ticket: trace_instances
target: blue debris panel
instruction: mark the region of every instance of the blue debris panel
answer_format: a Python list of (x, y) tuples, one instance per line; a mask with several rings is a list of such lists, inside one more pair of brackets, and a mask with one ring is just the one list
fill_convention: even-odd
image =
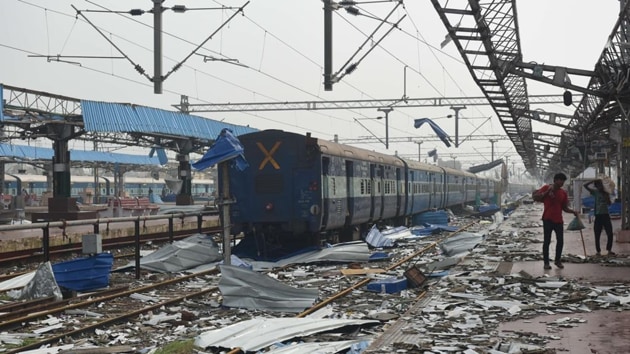
[(109, 253), (101, 253), (94, 256), (58, 263), (52, 265), (53, 272), (57, 283), (60, 287), (76, 291), (86, 291), (108, 287), (110, 275), (113, 263), (113, 255)]

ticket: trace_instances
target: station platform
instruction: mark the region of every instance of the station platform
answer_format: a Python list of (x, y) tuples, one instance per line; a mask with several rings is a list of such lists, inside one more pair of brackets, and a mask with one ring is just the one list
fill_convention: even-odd
[[(607, 257), (605, 231), (601, 237), (602, 256), (596, 256), (593, 225), (585, 214), (580, 216), (586, 228), (581, 231), (566, 231), (566, 225), (573, 219), (573, 215), (564, 213), (565, 226), (562, 270), (552, 263), (552, 270), (544, 270), (542, 256), (542, 203), (522, 204), (514, 213), (487, 236), (483, 243), (450, 270), (450, 276), (430, 285), (426, 292), (399, 319), (388, 325), (384, 333), (374, 340), (365, 353), (411, 352), (516, 353), (522, 352), (587, 354), (630, 353), (630, 341), (630, 243), (613, 241), (613, 251), (616, 255)], [(516, 304), (508, 310), (487, 305), (486, 300)], [(618, 302), (602, 300), (607, 294), (620, 297)], [(621, 219), (613, 219), (613, 231), (619, 230)], [(555, 255), (555, 235), (553, 235), (549, 254)], [(555, 289), (545, 288), (539, 284), (558, 285)]]
[[(543, 315), (530, 319), (504, 323), (499, 326), (499, 332), (530, 332), (542, 335), (552, 335), (559, 338), (549, 342), (547, 348), (560, 352), (576, 354), (630, 353), (630, 315), (627, 311), (630, 307), (625, 306), (625, 311), (617, 309), (592, 311), (587, 313)], [(581, 219), (587, 228), (581, 231), (564, 231), (563, 259), (564, 269), (560, 269), (553, 265), (551, 270), (544, 270), (542, 261), (525, 261), (513, 262), (511, 273), (517, 273), (523, 271), (535, 277), (557, 277), (604, 288), (615, 286), (630, 287), (630, 268), (627, 260), (630, 256), (630, 242), (618, 242), (617, 234), (621, 226), (621, 218), (612, 219), (614, 235), (612, 250), (617, 256), (607, 256), (606, 247), (607, 236), (603, 230), (600, 240), (601, 256), (596, 255), (593, 224), (589, 222), (587, 214), (582, 214)], [(549, 333), (546, 324), (568, 317), (578, 317), (585, 321), (575, 326), (555, 328), (553, 333)], [(537, 221), (542, 214), (542, 204), (536, 202), (528, 212), (520, 214), (528, 220)], [(537, 243), (530, 243), (529, 248), (539, 250), (542, 255), (542, 226), (538, 233)], [(555, 236), (552, 234), (551, 255), (555, 253)], [(565, 225), (574, 217), (564, 212)], [(585, 248), (587, 254), (583, 259)]]

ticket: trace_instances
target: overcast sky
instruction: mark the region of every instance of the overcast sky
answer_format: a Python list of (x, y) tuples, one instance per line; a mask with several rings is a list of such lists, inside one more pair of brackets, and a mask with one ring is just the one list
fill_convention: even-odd
[[(405, 17), (399, 25), (367, 54), (352, 74), (346, 76), (329, 91), (323, 89), (323, 2), (316, 0), (253, 0), (197, 52), (165, 80), (162, 95), (154, 94), (151, 82), (136, 71), (130, 61), (139, 65), (153, 77), (153, 16), (149, 14), (133, 17), (113, 13), (83, 12), (85, 16), (130, 59), (75, 59), (62, 56), (88, 56), (121, 57), (120, 53), (73, 9), (128, 11), (134, 8), (148, 10), (154, 5), (151, 0), (109, 1), (25, 0), (1, 0), (0, 8), (0, 83), (82, 99), (131, 103), (172, 110), (184, 94), (194, 103), (345, 100), (399, 98), (405, 94), (412, 98), (481, 96), (453, 43), (440, 50), (446, 30), (429, 0), (408, 0), (391, 15), (390, 23)], [(516, 0), (523, 60), (589, 70), (593, 68), (617, 19), (620, 3), (616, 0)], [(279, 129), (301, 133), (310, 132), (317, 137), (346, 139), (386, 135), (384, 121), (374, 119), (382, 114), (375, 109), (321, 110), (320, 111), (196, 113), (201, 116), (262, 129)], [(230, 9), (189, 11), (185, 13), (163, 12), (163, 74), (170, 71), (223, 24), (235, 11)], [(460, 112), (459, 131), (460, 148), (448, 147), (439, 142), (426, 142), (421, 145), (423, 153), (435, 147), (442, 158), (455, 157), (466, 165), (490, 162), (491, 144), (486, 140), (465, 140), (468, 135), (506, 135), (490, 106), (470, 106)], [(352, 57), (381, 21), (365, 16), (356, 17), (339, 10), (333, 17), (334, 52), (333, 66), (335, 73)], [(445, 117), (453, 112), (449, 107), (396, 109), (389, 116), (389, 138), (406, 137), (421, 140), (435, 136), (427, 125), (415, 130), (412, 123), (415, 118), (431, 118), (454, 138), (455, 121)], [(388, 152), (383, 144), (373, 141), (359, 147), (417, 158), (418, 146), (413, 142), (391, 143)], [(165, 0), (163, 6), (185, 5), (190, 8), (240, 7), (247, 1)], [(396, 2), (361, 4), (361, 11), (382, 19), (396, 6)], [(510, 140), (501, 140), (495, 144), (495, 158), (508, 156), (522, 166)], [(562, 89), (528, 81), (529, 94), (562, 94)], [(386, 24), (352, 61), (362, 57), (390, 28)], [(572, 110), (559, 104), (540, 106), (546, 110), (572, 115)], [(204, 56), (236, 60), (245, 67), (218, 61), (204, 61)], [(55, 56), (77, 64), (51, 61), (30, 55)], [(534, 130), (548, 132), (558, 129), (534, 122)], [(571, 78), (574, 85), (587, 83)]]

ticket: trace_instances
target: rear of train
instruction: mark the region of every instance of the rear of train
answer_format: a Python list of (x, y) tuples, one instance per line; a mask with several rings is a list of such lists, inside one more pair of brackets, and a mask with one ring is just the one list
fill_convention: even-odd
[[(251, 256), (269, 259), (275, 255), (285, 254), (293, 248), (298, 249), (305, 244), (318, 245), (317, 235), (322, 225), (321, 162), (317, 140), (311, 137), (278, 130), (267, 130), (239, 136), (249, 167), (242, 171), (230, 168), (229, 179), (230, 196), (237, 201), (230, 206), (233, 233), (243, 232), (247, 238), (243, 242), (242, 248), (251, 247), (256, 249), (257, 254)], [(220, 179), (221, 193), (223, 184)]]

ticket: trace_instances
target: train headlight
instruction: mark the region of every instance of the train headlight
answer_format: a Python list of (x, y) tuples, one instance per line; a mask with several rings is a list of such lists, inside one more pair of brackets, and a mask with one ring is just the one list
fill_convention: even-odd
[(274, 207), (273, 203), (267, 203), (265, 206), (265, 210), (268, 211), (272, 211)]

